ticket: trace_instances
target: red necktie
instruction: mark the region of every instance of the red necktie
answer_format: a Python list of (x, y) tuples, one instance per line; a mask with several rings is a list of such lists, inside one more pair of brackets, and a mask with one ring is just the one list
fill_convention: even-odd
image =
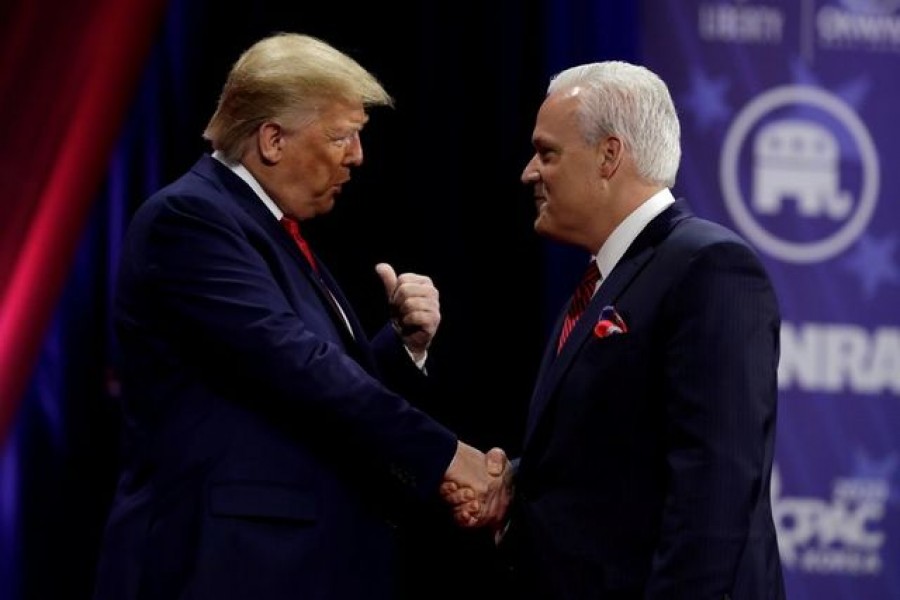
[[(281, 223), (291, 236), (316, 274), (319, 275), (318, 265), (309, 245), (300, 233), (299, 223), (295, 220), (285, 215), (281, 219)], [(334, 310), (340, 317), (351, 337), (355, 337), (352, 330), (349, 320), (332, 292), (320, 277), (320, 281), (326, 292), (326, 297)]]
[(577, 321), (588, 305), (593, 295), (596, 285), (600, 278), (600, 273), (595, 261), (593, 259), (590, 263), (572, 297), (562, 328), (559, 338), (557, 350), (557, 354), (560, 353), (568, 337), (575, 325)]
[(318, 267), (314, 256), (308, 244), (301, 234), (299, 224), (296, 220), (285, 215), (281, 218), (281, 223), (291, 236), (315, 272), (318, 273)]

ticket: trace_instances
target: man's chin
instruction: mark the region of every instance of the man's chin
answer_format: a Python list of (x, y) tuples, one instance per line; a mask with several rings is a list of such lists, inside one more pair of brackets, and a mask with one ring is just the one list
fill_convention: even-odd
[(332, 211), (336, 202), (336, 194), (330, 193), (319, 198), (315, 205), (315, 213), (318, 215), (326, 214)]

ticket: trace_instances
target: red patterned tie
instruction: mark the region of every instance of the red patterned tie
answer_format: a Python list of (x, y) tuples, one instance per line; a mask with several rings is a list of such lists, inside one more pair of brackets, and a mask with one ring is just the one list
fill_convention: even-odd
[(586, 308), (590, 301), (596, 288), (596, 284), (600, 278), (600, 273), (595, 261), (592, 260), (584, 274), (582, 279), (572, 297), (563, 325), (559, 338), (557, 350), (557, 354), (560, 353), (568, 337), (575, 325), (577, 321)]
[(281, 222), (284, 227), (292, 237), (299, 248), (315, 272), (318, 273), (318, 267), (314, 256), (308, 244), (301, 234), (299, 224), (296, 220), (285, 215), (282, 217)]

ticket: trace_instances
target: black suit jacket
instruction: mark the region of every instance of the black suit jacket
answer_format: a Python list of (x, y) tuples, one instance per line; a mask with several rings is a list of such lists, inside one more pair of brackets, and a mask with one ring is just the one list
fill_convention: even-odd
[[(320, 281), (274, 216), (238, 176), (207, 155), (185, 175), (149, 199), (135, 214), (124, 243), (115, 299), (115, 323), (123, 355), (127, 457), (108, 522), (98, 574), (95, 600), (178, 599), (379, 599), (392, 597), (392, 515), (384, 509), (396, 502), (392, 492), (415, 498), (435, 496), (442, 476), (456, 449), (456, 437), (391, 390), (419, 384), (420, 374), (388, 326), (370, 343), (339, 287), (322, 264)], [(352, 336), (327, 296), (329, 291), (343, 308), (352, 328)]]
[[(780, 316), (772, 286), (757, 256), (740, 238), (719, 225), (694, 217), (678, 202), (649, 223), (601, 285), (558, 358), (555, 339), (548, 343), (532, 398), (521, 458), (511, 524), (503, 546), (512, 553), (520, 598), (555, 599), (777, 600), (785, 597), (771, 509), (769, 482), (774, 449)], [(603, 306), (613, 306), (626, 321), (627, 333), (599, 338), (594, 329)]]

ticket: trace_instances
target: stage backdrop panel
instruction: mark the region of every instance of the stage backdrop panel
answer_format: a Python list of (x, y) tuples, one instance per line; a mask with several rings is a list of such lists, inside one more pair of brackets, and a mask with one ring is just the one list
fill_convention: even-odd
[(900, 0), (645, 0), (642, 5), (642, 50), (645, 63), (668, 81), (681, 116), (684, 158), (675, 191), (700, 215), (733, 227), (757, 248), (774, 280), (783, 312), (778, 444), (773, 485), (773, 503), (789, 598), (796, 600), (900, 599), (900, 200)]

